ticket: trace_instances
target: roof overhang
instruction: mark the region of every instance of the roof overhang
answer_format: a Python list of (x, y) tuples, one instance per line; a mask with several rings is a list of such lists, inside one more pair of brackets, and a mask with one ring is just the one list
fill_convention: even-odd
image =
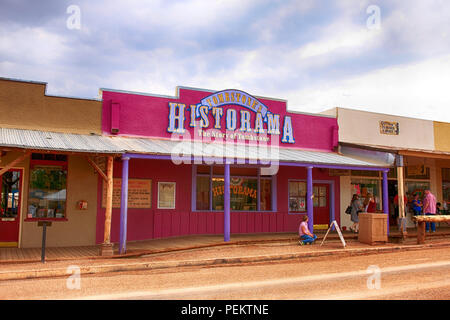
[(352, 169), (385, 170), (390, 166), (377, 162), (344, 155), (334, 152), (327, 152), (298, 149), (267, 145), (235, 144), (224, 144), (215, 142), (204, 142), (185, 140), (178, 141), (165, 139), (138, 138), (115, 136), (85, 135), (21, 129), (0, 128), (0, 147), (4, 150), (9, 148), (13, 150), (23, 150), (70, 153), (115, 155), (134, 158), (171, 160), (175, 162), (190, 160), (194, 163), (200, 159), (200, 163), (219, 163), (226, 158), (228, 163), (266, 165), (299, 166), (305, 167), (310, 166), (321, 168)]

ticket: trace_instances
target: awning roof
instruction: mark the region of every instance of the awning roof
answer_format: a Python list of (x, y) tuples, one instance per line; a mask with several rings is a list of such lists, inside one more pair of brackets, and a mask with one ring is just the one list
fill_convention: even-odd
[(0, 146), (7, 147), (51, 151), (73, 152), (117, 154), (123, 153), (123, 150), (113, 143), (110, 138), (97, 135), (89, 135), (61, 133), (33, 130), (18, 129), (0, 128)]
[(75, 134), (19, 129), (0, 128), (0, 146), (5, 147), (38, 150), (65, 152), (108, 154), (122, 154), (127, 153), (169, 156), (175, 154), (179, 156), (221, 158), (226, 154), (228, 158), (269, 161), (304, 163), (322, 165), (369, 167), (380, 167), (380, 163), (372, 162), (338, 154), (333, 152), (308, 151), (282, 147), (270, 151), (256, 146), (234, 146), (234, 151), (219, 143), (182, 142), (168, 140), (144, 138), (132, 138), (124, 137)]

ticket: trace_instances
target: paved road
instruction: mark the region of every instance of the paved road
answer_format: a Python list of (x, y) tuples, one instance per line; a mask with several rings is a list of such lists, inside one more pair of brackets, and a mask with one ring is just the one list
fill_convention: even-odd
[(450, 299), (450, 280), (448, 276), (450, 269), (450, 249), (430, 249), (425, 250), (339, 258), (298, 260), (247, 265), (243, 264), (227, 266), (203, 267), (188, 267), (173, 269), (105, 274), (100, 275), (84, 276), (79, 279), (75, 276), (53, 279), (6, 281), (0, 281), (0, 299), (226, 299), (405, 299)]

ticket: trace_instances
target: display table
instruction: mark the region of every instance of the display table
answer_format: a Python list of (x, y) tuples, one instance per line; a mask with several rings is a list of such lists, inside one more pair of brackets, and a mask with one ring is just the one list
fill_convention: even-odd
[(425, 226), (427, 222), (450, 222), (450, 215), (431, 215), (425, 216), (419, 215), (421, 216), (414, 216), (412, 220), (418, 222), (417, 235), (417, 244), (421, 244), (425, 243)]
[(384, 213), (359, 213), (359, 225), (358, 242), (364, 243), (372, 245), (382, 243), (387, 243), (388, 239), (387, 232), (387, 223), (388, 215)]

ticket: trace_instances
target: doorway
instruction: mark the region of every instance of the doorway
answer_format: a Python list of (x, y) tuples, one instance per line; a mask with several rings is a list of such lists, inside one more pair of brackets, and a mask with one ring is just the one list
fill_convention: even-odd
[(1, 185), (0, 228), (0, 246), (13, 247), (18, 247), (20, 221), (21, 207), (20, 208), (21, 200), (22, 170), (18, 169), (12, 169), (0, 175)]
[(328, 184), (313, 183), (313, 195), (314, 193), (313, 201), (313, 205), (314, 229), (328, 229), (330, 221), (330, 191), (329, 193), (330, 185)]

